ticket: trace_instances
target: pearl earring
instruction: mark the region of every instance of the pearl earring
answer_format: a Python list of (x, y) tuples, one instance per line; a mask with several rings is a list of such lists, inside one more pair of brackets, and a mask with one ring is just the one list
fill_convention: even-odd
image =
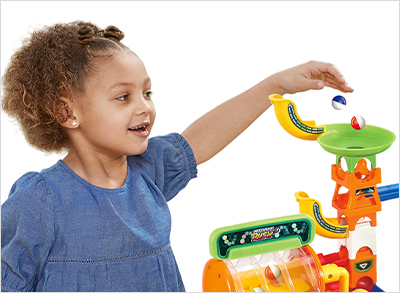
[(72, 121), (72, 126), (76, 126), (78, 123), (76, 121)]

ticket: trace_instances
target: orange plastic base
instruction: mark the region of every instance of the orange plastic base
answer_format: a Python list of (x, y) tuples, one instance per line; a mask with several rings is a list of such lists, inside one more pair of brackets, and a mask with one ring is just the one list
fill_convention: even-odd
[[(376, 255), (373, 255), (372, 251), (366, 247), (362, 247), (358, 252), (355, 260), (349, 260), (349, 266), (348, 270), (350, 273), (350, 280), (349, 284), (350, 288), (364, 289), (368, 291), (372, 290), (373, 285), (377, 283), (377, 274), (376, 265), (377, 259)], [(372, 266), (368, 271), (364, 272), (358, 272), (356, 268), (356, 263), (362, 262), (365, 261), (372, 261)]]

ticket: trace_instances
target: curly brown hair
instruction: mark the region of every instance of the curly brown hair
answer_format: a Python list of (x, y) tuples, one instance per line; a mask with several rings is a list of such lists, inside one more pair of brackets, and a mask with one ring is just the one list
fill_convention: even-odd
[(72, 94), (78, 95), (84, 93), (85, 80), (94, 69), (93, 62), (94, 58), (112, 54), (115, 51), (130, 50), (120, 42), (125, 35), (117, 28), (111, 25), (104, 30), (89, 22), (76, 21), (69, 23), (62, 23), (51, 26), (45, 26), (41, 29), (34, 31), (30, 36), (23, 40), (22, 46), (13, 54), (2, 78), (3, 91), (2, 100), (2, 109), (18, 122), (29, 144), (38, 149), (47, 152), (61, 152), (69, 149), (69, 143), (66, 131), (59, 123), (67, 120), (64, 102), (59, 99), (60, 95), (70, 98)]

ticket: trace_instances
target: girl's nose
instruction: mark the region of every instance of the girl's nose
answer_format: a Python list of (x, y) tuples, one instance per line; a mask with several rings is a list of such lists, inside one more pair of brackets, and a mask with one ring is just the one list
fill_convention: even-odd
[(136, 115), (138, 115), (149, 114), (152, 108), (152, 103), (151, 101), (146, 99), (142, 96), (136, 100), (134, 104), (134, 111)]

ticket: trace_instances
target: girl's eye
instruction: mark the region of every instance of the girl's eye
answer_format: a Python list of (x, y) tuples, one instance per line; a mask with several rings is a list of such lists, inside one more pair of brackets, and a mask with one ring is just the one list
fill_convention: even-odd
[(152, 96), (154, 94), (150, 91), (149, 91), (145, 93), (144, 96), (145, 98), (149, 98), (149, 100)]
[(125, 96), (121, 96), (115, 99), (122, 101), (126, 101), (128, 99), (128, 95), (123, 95)]

